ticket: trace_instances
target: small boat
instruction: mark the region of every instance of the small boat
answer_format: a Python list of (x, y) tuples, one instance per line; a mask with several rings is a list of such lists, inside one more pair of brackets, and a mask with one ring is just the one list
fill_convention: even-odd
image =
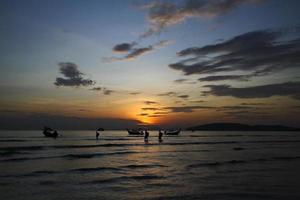
[(57, 131), (52, 129), (48, 127), (44, 127), (43, 132), (44, 136), (46, 137), (50, 137), (54, 138), (58, 137), (58, 132)]
[(126, 129), (129, 135), (143, 135), (144, 134), (142, 130), (130, 129)]
[(181, 129), (177, 129), (179, 130), (165, 130), (164, 134), (167, 135), (179, 135), (179, 134), (181, 131)]

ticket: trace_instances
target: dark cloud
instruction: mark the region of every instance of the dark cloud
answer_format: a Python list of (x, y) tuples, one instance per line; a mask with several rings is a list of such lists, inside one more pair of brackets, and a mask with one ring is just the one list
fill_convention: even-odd
[(149, 105), (158, 104), (158, 102), (152, 101), (144, 101), (144, 104)]
[(265, 105), (273, 105), (275, 104), (267, 103), (269, 104), (265, 103), (241, 103), (240, 105), (250, 106), (254, 106)]
[(176, 92), (168, 92), (164, 93), (158, 94), (158, 96), (173, 96), (177, 94)]
[(165, 115), (170, 113), (171, 112), (162, 111), (158, 111), (160, 112), (155, 112), (152, 114), (159, 115)]
[(232, 118), (235, 118), (240, 119), (240, 117), (244, 117), (242, 118), (248, 117), (252, 117), (250, 118), (256, 117), (254, 118), (261, 117), (270, 117), (270, 114), (265, 112), (254, 111), (244, 110), (241, 110), (237, 111), (227, 111), (223, 113), (227, 115), (228, 115)]
[(110, 95), (114, 92), (116, 92), (114, 90), (110, 90), (110, 89), (103, 88), (103, 94), (106, 95)]
[(95, 84), (95, 81), (88, 79), (83, 78), (83, 76), (84, 74), (78, 70), (78, 66), (76, 64), (69, 62), (62, 62), (58, 64), (60, 68), (60, 73), (65, 76), (65, 78), (61, 78), (61, 77), (56, 78), (56, 82), (54, 84), (57, 86), (69, 86), (73, 87), (86, 86), (90, 86)]
[(194, 103), (203, 103), (207, 101), (202, 100), (193, 100), (189, 102)]
[(126, 53), (130, 51), (137, 43), (133, 42), (134, 43), (124, 43), (118, 44), (113, 47), (113, 51), (119, 53)]
[(149, 114), (147, 113), (142, 113), (138, 114), (138, 116), (147, 116)]
[(296, 99), (300, 99), (300, 82), (287, 82), (285, 83), (273, 84), (258, 86), (249, 87), (241, 88), (237, 88), (227, 85), (209, 85), (203, 86), (208, 88), (211, 90), (203, 92), (204, 95), (227, 96), (230, 96), (238, 98), (265, 98), (275, 96), (290, 96)]
[(139, 92), (131, 92), (128, 94), (133, 95), (137, 95), (142, 93)]
[(148, 52), (152, 51), (156, 49), (170, 44), (174, 42), (170, 40), (163, 40), (153, 45), (149, 45), (148, 47), (134, 47), (138, 45), (136, 42), (130, 43), (125, 43), (119, 44), (113, 47), (113, 51), (119, 53), (126, 53), (128, 54), (123, 57), (116, 58), (118, 57), (105, 58), (103, 59), (107, 62), (111, 62), (125, 60), (131, 60), (135, 59), (140, 56)]
[[(285, 38), (299, 37), (299, 27), (292, 32), (288, 29), (284, 29), (275, 31), (267, 30), (249, 32), (224, 41), (220, 43), (198, 47), (191, 47), (178, 52), (178, 56), (192, 56), (192, 59), (185, 60), (175, 63), (169, 65), (170, 68), (184, 72), (185, 75), (198, 74), (209, 74), (226, 72), (227, 75), (210, 76), (198, 79), (201, 81), (208, 81), (231, 80), (245, 81), (256, 76), (262, 76), (290, 68), (300, 68), (300, 40), (287, 39)], [(250, 74), (242, 75), (227, 74), (234, 71), (251, 72)]]
[(158, 115), (152, 114), (154, 115), (149, 115), (146, 117), (162, 117), (164, 115)]
[(98, 91), (101, 91), (103, 89), (100, 87), (95, 87), (90, 90)]
[(182, 112), (187, 113), (193, 112), (194, 110), (203, 109), (212, 109), (216, 107), (204, 106), (182, 106), (180, 107), (166, 107), (162, 108), (165, 110), (169, 110), (174, 113)]
[(173, 81), (176, 83), (183, 83), (189, 80), (187, 79), (177, 79)]
[(260, 0), (224, 0), (220, 1), (202, 0), (187, 0), (183, 1), (178, 4), (168, 1), (158, 1), (152, 2), (141, 7), (148, 11), (148, 20), (151, 27), (141, 37), (146, 37), (151, 35), (155, 33), (159, 33), (166, 28), (183, 22), (188, 19), (192, 18), (211, 19), (225, 14), (236, 8), (241, 5), (247, 3), (257, 3), (262, 1)]
[(225, 106), (219, 107), (215, 110), (222, 111), (226, 111), (230, 110), (228, 111), (237, 110), (253, 110), (254, 108), (250, 106), (239, 105), (235, 105), (233, 106)]
[(147, 111), (154, 111), (161, 110), (161, 108), (151, 107), (144, 107), (146, 108), (141, 108), (142, 110)]
[(191, 81), (188, 79), (177, 79), (173, 81), (175, 82), (173, 83), (182, 84), (193, 84), (197, 82)]
[(202, 82), (205, 81), (209, 82), (212, 81), (218, 81), (231, 80), (244, 81), (248, 81), (251, 76), (247, 75), (219, 75), (215, 76), (209, 76), (197, 79)]
[(138, 48), (134, 49), (127, 55), (126, 55), (124, 59), (126, 60), (129, 59), (134, 59), (143, 54), (145, 54), (145, 53), (153, 50), (153, 47), (151, 46), (147, 46), (149, 47)]
[(104, 87), (105, 88), (99, 87), (95, 87), (89, 90), (98, 91), (96, 92), (100, 91), (105, 95), (109, 95), (113, 93), (114, 92), (116, 91), (112, 90), (111, 90)]
[(188, 95), (178, 95), (177, 97), (184, 99), (186, 99), (190, 96)]

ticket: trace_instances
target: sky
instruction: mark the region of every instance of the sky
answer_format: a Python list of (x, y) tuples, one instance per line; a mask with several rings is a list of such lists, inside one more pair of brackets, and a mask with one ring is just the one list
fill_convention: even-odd
[(294, 126), (299, 126), (300, 122), (300, 2), (296, 0), (182, 0), (175, 1), (159, 0), (154, 1), (122, 0), (26, 0), (0, 0), (0, 95), (0, 129), (34, 129), (46, 124), (62, 129), (83, 128), (91, 129), (101, 126), (108, 128), (123, 128), (141, 125), (148, 125), (160, 127), (184, 127), (215, 122), (234, 122), (252, 124), (280, 124)]

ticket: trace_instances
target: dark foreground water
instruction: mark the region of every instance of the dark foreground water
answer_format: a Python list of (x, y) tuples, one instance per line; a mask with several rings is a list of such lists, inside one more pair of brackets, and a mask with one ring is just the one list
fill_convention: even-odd
[(116, 200), (125, 199), (219, 199), (223, 200), (242, 199), (300, 199), (300, 133), (294, 132), (183, 132), (179, 137), (164, 137), (164, 141), (159, 145), (157, 138), (157, 132), (150, 132), (150, 139), (148, 144), (144, 144), (143, 137), (129, 137), (125, 131), (103, 131), (100, 140), (95, 142), (95, 133), (90, 131), (62, 131), (63, 137), (55, 139), (45, 138), (37, 131), (0, 131), (0, 199), (6, 200), (13, 199), (65, 200), (72, 199), (112, 199)]

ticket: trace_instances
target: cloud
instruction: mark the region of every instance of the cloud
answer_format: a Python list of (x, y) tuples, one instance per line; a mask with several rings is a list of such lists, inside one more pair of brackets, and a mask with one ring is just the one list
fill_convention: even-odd
[(158, 111), (160, 112), (155, 112), (152, 114), (159, 115), (165, 115), (170, 113), (171, 112), (162, 111)]
[(105, 95), (109, 95), (113, 93), (114, 92), (116, 91), (112, 90), (111, 90), (104, 87), (105, 88), (99, 87), (95, 87), (89, 90), (96, 91), (98, 92), (99, 91), (103, 93)]
[(152, 101), (144, 101), (144, 104), (149, 105), (158, 104), (158, 102)]
[(203, 103), (207, 101), (201, 100), (193, 100), (188, 102), (195, 103)]
[(173, 81), (176, 83), (183, 83), (189, 80), (187, 79), (177, 79)]
[(148, 12), (147, 17), (148, 17), (149, 29), (141, 37), (147, 37), (160, 32), (169, 27), (176, 25), (185, 21), (188, 19), (192, 18), (211, 19), (223, 15), (240, 6), (240, 5), (248, 3), (248, 4), (261, 2), (261, 0), (224, 0), (220, 1), (202, 0), (186, 0), (179, 4), (176, 4), (171, 2), (161, 1), (157, 1), (146, 4), (140, 7)]
[(175, 82), (173, 83), (180, 84), (195, 84), (196, 82), (195, 81), (191, 81), (188, 79), (177, 79), (173, 81)]
[(138, 114), (138, 116), (147, 116), (149, 114), (147, 113), (142, 113)]
[[(231, 39), (220, 42), (220, 43), (208, 45), (200, 47), (191, 47), (183, 50), (177, 53), (178, 57), (188, 56), (192, 56), (192, 58), (168, 65), (171, 69), (182, 71), (185, 75), (202, 74), (227, 73), (227, 75), (213, 75), (198, 79), (201, 81), (208, 81), (231, 80), (246, 81), (253, 77), (267, 75), (290, 68), (300, 68), (300, 39), (291, 39), (293, 37), (299, 37), (299, 27), (297, 28), (292, 32), (288, 29), (283, 29), (275, 31), (267, 30), (254, 31), (239, 35)], [(237, 71), (246, 72), (252, 72), (249, 74), (233, 75), (228, 73)], [(289, 39), (283, 40), (283, 38), (289, 38)]]
[(219, 75), (215, 76), (209, 76), (197, 79), (202, 82), (204, 81), (208, 82), (213, 81), (220, 81), (229, 80), (244, 81), (248, 81), (251, 76), (252, 75)]
[(138, 45), (136, 42), (130, 43), (124, 43), (118, 44), (113, 47), (113, 51), (117, 53), (126, 53), (128, 54), (123, 57), (114, 57), (104, 58), (104, 61), (109, 62), (119, 61), (126, 60), (133, 60), (143, 55), (148, 52), (150, 52), (156, 49), (172, 44), (175, 41), (169, 40), (163, 40), (156, 43), (147, 47), (134, 47)]
[(190, 96), (188, 95), (178, 95), (177, 97), (184, 99), (186, 99)]
[(161, 110), (161, 108), (151, 107), (144, 107), (146, 108), (141, 108), (142, 110), (147, 111), (154, 111)]
[(159, 96), (173, 96), (177, 94), (176, 92), (165, 92), (167, 93), (163, 93), (156, 95)]
[(261, 117), (271, 117), (271, 115), (269, 113), (256, 111), (243, 110), (239, 110), (237, 111), (228, 111), (222, 112), (225, 114), (230, 116), (228, 117), (239, 119), (242, 117), (243, 119), (247, 118), (251, 118), (256, 117), (254, 118)]
[(227, 85), (205, 85), (204, 87), (211, 89), (208, 91), (203, 92), (204, 95), (225, 96), (230, 96), (238, 98), (266, 98), (274, 96), (290, 96), (293, 98), (300, 100), (300, 82), (284, 82), (286, 83), (273, 84), (258, 86), (247, 87), (241, 88), (237, 88)]
[(117, 53), (126, 53), (130, 51), (137, 43), (133, 42), (131, 43), (124, 43), (118, 44), (113, 47), (113, 51)]
[(193, 110), (204, 109), (212, 109), (216, 107), (204, 106), (183, 106), (181, 107), (164, 107), (163, 109), (167, 110), (171, 110), (171, 112), (176, 113), (180, 112), (189, 113), (195, 111)]
[(242, 103), (239, 105), (251, 106), (264, 105), (272, 105), (274, 104), (268, 103), (269, 104), (263, 103)]
[(139, 92), (131, 92), (128, 94), (133, 95), (137, 95), (142, 93)]
[(162, 117), (164, 115), (158, 115), (152, 114), (154, 115), (148, 115), (148, 117)]
[(114, 92), (116, 92), (114, 90), (110, 90), (110, 89), (103, 88), (103, 94), (106, 95), (110, 95)]
[(102, 89), (102, 87), (95, 87), (89, 90), (97, 91), (101, 91)]
[(146, 53), (147, 52), (152, 51), (153, 49), (153, 48), (151, 45), (147, 47), (133, 49), (130, 53), (123, 58), (124, 61), (124, 59), (127, 60), (134, 59)]
[(95, 84), (95, 81), (88, 79), (83, 78), (83, 76), (84, 74), (78, 70), (78, 66), (76, 64), (69, 62), (62, 62), (58, 64), (60, 68), (60, 73), (66, 78), (62, 78), (60, 77), (56, 78), (56, 82), (54, 84), (57, 86), (69, 86), (73, 87), (86, 86), (90, 86)]

